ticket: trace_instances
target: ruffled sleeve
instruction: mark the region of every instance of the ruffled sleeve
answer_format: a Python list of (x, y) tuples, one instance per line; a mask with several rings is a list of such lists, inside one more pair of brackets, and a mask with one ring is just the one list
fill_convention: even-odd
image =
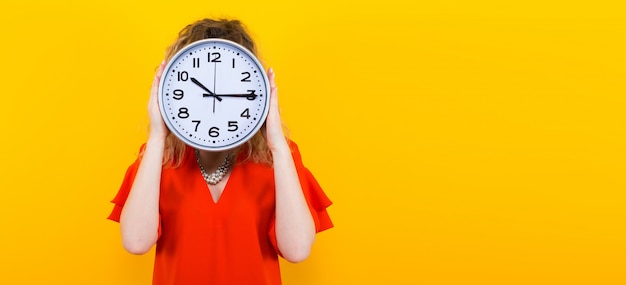
[(313, 175), (303, 164), (300, 152), (296, 144), (292, 142), (291, 143), (292, 154), (303, 192), (304, 195), (307, 202), (316, 226), (316, 232), (320, 232), (333, 227), (333, 224), (326, 209), (333, 203), (326, 195)]
[(113, 221), (120, 222), (120, 218), (123, 207), (132, 187), (136, 174), (141, 160), (140, 157), (146, 145), (142, 145), (140, 149), (138, 158), (136, 159), (134, 163), (129, 166), (127, 170), (122, 183), (115, 198), (111, 201), (114, 205), (114, 206), (108, 218)]
[[(303, 164), (299, 150), (296, 144), (290, 141), (290, 147), (292, 152), (292, 156), (294, 161), (303, 193), (315, 224), (316, 233), (318, 233), (334, 226), (326, 209), (333, 203), (326, 195), (313, 175)], [(278, 254), (281, 255), (280, 251), (278, 250), (275, 225), (275, 216), (273, 216), (268, 232), (270, 241)]]
[[(140, 148), (138, 156), (134, 163), (129, 166), (124, 177), (122, 184), (115, 198), (111, 201), (114, 205), (112, 210), (108, 217), (108, 219), (119, 223), (123, 207), (128, 197), (141, 161), (141, 157), (146, 146), (144, 143)], [(157, 236), (160, 237), (162, 229), (161, 228), (161, 216), (159, 213), (159, 220), (158, 231)]]
[(111, 202), (115, 204), (108, 218), (109, 219), (116, 222), (120, 222), (120, 218), (123, 207), (128, 196), (138, 168), (138, 163), (133, 163), (127, 170), (124, 179), (120, 188), (116, 196)]

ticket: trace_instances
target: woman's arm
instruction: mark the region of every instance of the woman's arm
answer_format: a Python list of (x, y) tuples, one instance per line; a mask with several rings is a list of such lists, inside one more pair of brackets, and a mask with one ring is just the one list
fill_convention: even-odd
[(271, 85), (271, 104), (266, 126), (268, 145), (272, 153), (274, 170), (276, 198), (276, 233), (278, 249), (286, 260), (294, 263), (303, 261), (308, 257), (315, 238), (315, 225), (303, 193), (290, 149), (283, 132), (278, 108), (277, 89), (275, 83), (273, 70), (269, 69), (269, 74)]
[(165, 63), (163, 62), (159, 68), (153, 82), (148, 107), (150, 118), (150, 134), (135, 178), (128, 197), (125, 203), (121, 214), (120, 223), (123, 246), (129, 252), (135, 254), (143, 254), (149, 251), (158, 239), (160, 182), (165, 141), (168, 131), (162, 119), (157, 102), (157, 92), (160, 79)]

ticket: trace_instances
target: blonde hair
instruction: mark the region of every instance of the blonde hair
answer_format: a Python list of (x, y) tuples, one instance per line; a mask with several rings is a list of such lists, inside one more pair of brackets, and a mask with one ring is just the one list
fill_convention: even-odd
[[(220, 38), (232, 41), (241, 45), (246, 48), (254, 54), (257, 55), (256, 47), (250, 36), (241, 22), (237, 20), (229, 20), (223, 19), (217, 20), (207, 19), (203, 19), (187, 26), (180, 31), (177, 40), (166, 50), (166, 60), (168, 61), (181, 49), (191, 43), (200, 40), (210, 38)], [(268, 165), (272, 165), (272, 157), (267, 144), (266, 131), (265, 122), (261, 129), (249, 140), (242, 146), (235, 150), (234, 154), (238, 156), (243, 156), (244, 160), (251, 159), (252, 161)], [(163, 165), (166, 167), (176, 168), (181, 164), (187, 146), (171, 132), (167, 136), (164, 151)]]

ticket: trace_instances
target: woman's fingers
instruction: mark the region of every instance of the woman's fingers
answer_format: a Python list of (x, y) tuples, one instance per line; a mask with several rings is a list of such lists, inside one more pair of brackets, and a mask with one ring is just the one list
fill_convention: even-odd
[(151, 128), (150, 135), (156, 135), (154, 136), (164, 137), (167, 135), (168, 131), (164, 123), (159, 109), (158, 102), (158, 90), (161, 77), (166, 64), (164, 60), (159, 67), (155, 75), (152, 85), (150, 95), (148, 110), (150, 118), (150, 124)]
[(268, 71), (268, 75), (270, 83), (270, 107), (266, 123), (266, 129), (268, 140), (268, 147), (272, 150), (276, 150), (279, 148), (286, 146), (286, 141), (285, 139), (280, 116), (278, 100), (278, 89), (275, 82), (275, 73), (271, 67)]

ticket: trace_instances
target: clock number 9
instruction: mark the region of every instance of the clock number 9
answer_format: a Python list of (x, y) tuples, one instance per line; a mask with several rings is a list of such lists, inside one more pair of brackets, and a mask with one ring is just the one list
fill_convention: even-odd
[(173, 98), (177, 100), (181, 100), (183, 98), (184, 94), (183, 90), (179, 89), (177, 89), (173, 91)]
[(208, 132), (209, 136), (214, 137), (218, 137), (219, 135), (219, 128), (217, 127), (211, 127)]

